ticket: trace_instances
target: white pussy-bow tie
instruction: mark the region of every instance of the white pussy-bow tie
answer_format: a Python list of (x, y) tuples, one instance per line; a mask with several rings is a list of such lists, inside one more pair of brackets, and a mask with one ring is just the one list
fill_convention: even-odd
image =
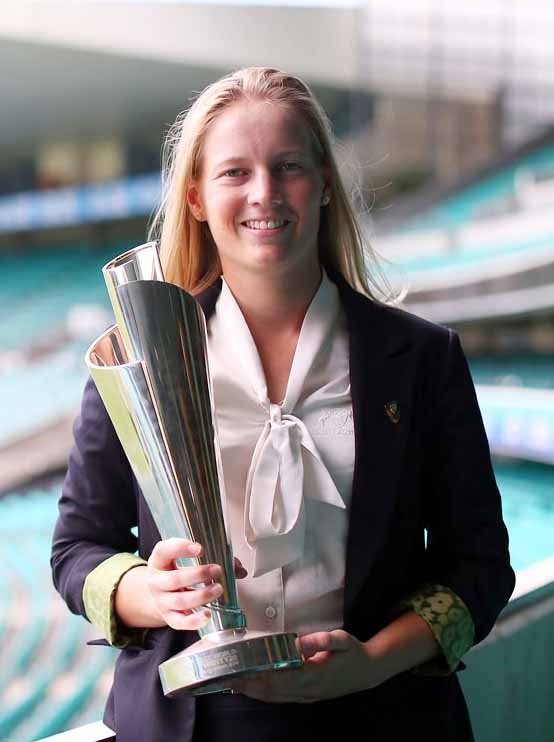
[[(305, 424), (298, 418), (291, 414), (284, 413), (279, 405), (270, 403), (270, 419), (266, 422), (255, 448), (246, 483), (245, 514), (245, 537), (254, 554), (251, 576), (255, 577), (295, 561), (303, 555), (306, 529), (306, 513), (304, 494), (312, 499), (344, 509), (345, 505), (327, 469)], [(306, 480), (310, 485), (308, 492), (304, 493)]]

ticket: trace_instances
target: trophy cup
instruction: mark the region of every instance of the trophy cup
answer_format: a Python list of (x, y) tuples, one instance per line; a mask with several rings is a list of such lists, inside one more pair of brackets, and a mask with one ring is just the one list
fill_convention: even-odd
[(222, 568), (223, 595), (208, 604), (212, 615), (208, 625), (199, 630), (200, 639), (158, 666), (164, 693), (169, 696), (185, 693), (196, 695), (227, 690), (229, 678), (261, 671), (295, 667), (303, 664), (292, 633), (270, 633), (247, 630), (245, 617), (238, 603), (232, 550), (225, 519), (224, 483), (217, 439), (212, 391), (207, 362), (206, 326), (202, 308), (188, 293), (164, 280), (156, 243), (150, 242), (122, 254), (104, 266), (103, 272), (117, 323), (101, 335), (87, 351), (86, 362), (162, 538), (179, 537), (202, 543), (205, 552), (201, 558), (179, 560), (180, 564), (218, 563)]

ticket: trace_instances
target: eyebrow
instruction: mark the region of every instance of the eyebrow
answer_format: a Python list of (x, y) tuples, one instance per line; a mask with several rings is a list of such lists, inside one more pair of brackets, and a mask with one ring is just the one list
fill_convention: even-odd
[(239, 163), (247, 161), (247, 157), (241, 157), (237, 156), (233, 157), (217, 162), (214, 166), (213, 170), (218, 170), (225, 167)]
[[(216, 163), (213, 169), (218, 170), (222, 168), (246, 162), (250, 159), (246, 156), (234, 156)], [(278, 160), (284, 157), (306, 157), (306, 152), (302, 150), (286, 150), (278, 153), (277, 154), (274, 159)]]

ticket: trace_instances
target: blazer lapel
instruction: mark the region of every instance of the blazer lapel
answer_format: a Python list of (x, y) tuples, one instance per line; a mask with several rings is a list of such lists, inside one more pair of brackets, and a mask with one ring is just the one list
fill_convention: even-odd
[(202, 308), (206, 319), (209, 319), (214, 312), (216, 303), (222, 288), (222, 279), (219, 278), (209, 287), (194, 297), (198, 302)]
[(349, 528), (347, 541), (344, 616), (347, 617), (383, 543), (398, 493), (398, 482), (409, 431), (413, 377), (410, 360), (410, 341), (405, 335), (399, 334), (398, 323), (391, 321), (390, 311), (377, 304), (369, 303), (339, 279), (338, 284), (348, 323), (350, 342), (350, 373), (355, 435), (355, 459)]

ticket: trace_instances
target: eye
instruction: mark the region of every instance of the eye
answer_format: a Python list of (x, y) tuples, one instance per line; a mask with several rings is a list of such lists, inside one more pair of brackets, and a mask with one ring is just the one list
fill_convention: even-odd
[(223, 176), (233, 178), (235, 178), (243, 176), (247, 173), (246, 172), (245, 170), (241, 168), (233, 168), (226, 170), (223, 174)]
[(277, 166), (277, 170), (281, 172), (288, 173), (293, 173), (298, 171), (302, 169), (301, 163), (294, 161), (286, 161)]

